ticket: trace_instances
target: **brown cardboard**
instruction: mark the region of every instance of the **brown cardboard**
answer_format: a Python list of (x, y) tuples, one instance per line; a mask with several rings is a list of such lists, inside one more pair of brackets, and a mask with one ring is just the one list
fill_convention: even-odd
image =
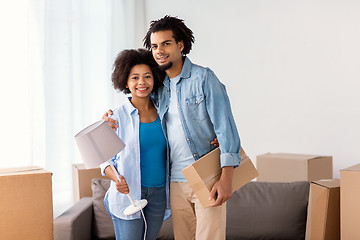
[(314, 181), (322, 179), (332, 179), (332, 156), (309, 155), (301, 154), (275, 153), (269, 153), (257, 156), (257, 161), (256, 165), (259, 175), (256, 181), (267, 182), (283, 182), (306, 181)]
[(76, 202), (82, 198), (85, 197), (92, 197), (91, 181), (95, 178), (103, 178), (107, 179), (107, 177), (106, 176), (102, 176), (100, 168), (96, 168), (88, 169), (85, 168), (84, 164), (73, 164), (72, 168), (73, 176), (73, 188), (74, 202)]
[(29, 167), (0, 169), (0, 239), (13, 239), (46, 240), (53, 239), (53, 218), (52, 195), (52, 173), (39, 167), (33, 166)]
[[(212, 187), (220, 178), (221, 173), (220, 160), (220, 151), (218, 147), (212, 151), (182, 170), (182, 172), (200, 201), (203, 207), (206, 208), (212, 205), (216, 200), (209, 200), (210, 192)], [(242, 148), (241, 149), (240, 155), (241, 157), (241, 162), (239, 166), (234, 169), (232, 187), (233, 192), (235, 191), (249, 182), (257, 176), (258, 176), (258, 172)]]
[(340, 178), (341, 182), (340, 195), (341, 201), (340, 206), (341, 218), (340, 216), (341, 228), (341, 240), (349, 240), (360, 239), (360, 163), (351, 167), (341, 170), (340, 171)]
[(310, 192), (309, 199), (307, 220), (306, 235), (306, 240), (316, 239), (317, 240), (340, 240), (340, 179), (330, 179), (328, 180), (321, 180), (312, 182), (310, 186)]

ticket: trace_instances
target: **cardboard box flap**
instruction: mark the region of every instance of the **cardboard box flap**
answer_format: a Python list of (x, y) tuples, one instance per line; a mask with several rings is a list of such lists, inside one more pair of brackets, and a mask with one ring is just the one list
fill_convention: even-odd
[(318, 185), (319, 185), (326, 188), (335, 188), (340, 187), (340, 180), (338, 179), (323, 179), (321, 180), (311, 182)]
[(343, 171), (360, 171), (360, 164), (358, 164), (353, 166), (340, 170)]
[(79, 170), (82, 169), (86, 169), (84, 164), (82, 163), (76, 163), (78, 164), (73, 164), (73, 167)]
[(259, 156), (264, 156), (272, 158), (284, 159), (299, 160), (307, 160), (319, 158), (325, 157), (329, 157), (327, 156), (317, 155), (299, 154), (280, 153), (266, 153), (268, 154), (261, 155)]
[[(220, 151), (218, 147), (212, 151), (193, 163), (182, 170), (182, 172), (191, 187), (197, 196), (204, 208), (209, 207), (215, 200), (208, 201), (211, 189), (215, 182), (219, 180), (221, 175), (220, 158)], [(259, 175), (251, 161), (243, 150), (241, 150), (240, 154), (241, 160), (242, 158), (240, 165), (234, 169), (232, 187), (232, 191), (235, 191)]]
[(24, 167), (10, 168), (0, 169), (0, 175), (8, 175), (25, 174), (43, 173), (49, 172), (47, 173), (52, 173), (42, 168), (35, 166), (26, 166), (28, 167)]
[[(212, 187), (220, 178), (221, 174), (221, 167), (219, 159), (220, 159), (220, 151), (218, 147), (206, 155), (206, 158), (213, 160), (214, 164), (208, 164), (204, 168), (204, 162), (200, 161), (196, 161), (191, 165), (183, 169), (184, 170), (188, 168), (193, 168), (192, 171), (196, 170), (198, 177), (194, 178), (191, 175), (190, 177), (193, 183), (192, 187), (194, 191), (198, 190), (204, 186), (203, 181), (210, 192)], [(240, 165), (246, 164), (250, 159), (241, 147), (240, 155), (241, 161)], [(238, 186), (233, 184), (233, 188)], [(236, 167), (233, 172), (237, 171)], [(235, 191), (239, 188), (237, 188), (232, 190)], [(250, 172), (250, 175), (254, 173)]]
[(95, 169), (99, 169), (99, 167), (93, 168), (86, 168), (84, 164), (85, 163), (76, 163), (78, 164), (73, 164), (73, 167), (77, 168), (78, 170), (82, 170)]
[[(185, 169), (189, 167), (196, 168), (199, 176), (205, 183), (207, 183), (215, 178), (220, 175), (221, 171), (220, 165), (220, 161), (216, 161), (215, 164), (207, 164), (207, 166), (203, 167), (204, 162), (200, 161), (195, 161), (193, 164), (185, 168)], [(217, 148), (206, 155), (205, 156), (210, 160), (220, 159), (220, 152), (218, 148)]]

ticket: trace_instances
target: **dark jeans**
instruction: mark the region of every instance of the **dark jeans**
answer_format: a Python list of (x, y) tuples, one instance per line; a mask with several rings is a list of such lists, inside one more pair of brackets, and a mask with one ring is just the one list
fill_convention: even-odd
[[(163, 222), (166, 205), (166, 194), (165, 187), (158, 187), (148, 188), (141, 186), (141, 198), (147, 200), (148, 204), (143, 210), (147, 224), (146, 240), (155, 240), (159, 232)], [(113, 221), (115, 231), (116, 239), (119, 240), (142, 240), (144, 236), (145, 227), (143, 218), (136, 219), (130, 220), (126, 220), (118, 218), (109, 212), (107, 197), (105, 197), (104, 202), (107, 209)]]

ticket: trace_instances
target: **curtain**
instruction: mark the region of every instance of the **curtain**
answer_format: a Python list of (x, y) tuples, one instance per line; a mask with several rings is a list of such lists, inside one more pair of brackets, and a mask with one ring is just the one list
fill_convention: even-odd
[(100, 0), (21, 0), (14, 3), (1, 4), (3, 15), (1, 21), (5, 28), (7, 39), (1, 42), (1, 47), (5, 54), (1, 58), (1, 64), (7, 71), (1, 71), (1, 78), (7, 87), (1, 89), (1, 100), (2, 118), (1, 127), (4, 156), (0, 161), (0, 168), (36, 165), (44, 168), (52, 172), (54, 218), (73, 204), (72, 175), (72, 164), (83, 162), (74, 142), (74, 135), (83, 128), (100, 119), (104, 112), (119, 105), (126, 96), (113, 90), (111, 79), (112, 65), (119, 51), (128, 48), (137, 48), (142, 46), (142, 39), (149, 24), (145, 22), (144, 9), (144, 0)]

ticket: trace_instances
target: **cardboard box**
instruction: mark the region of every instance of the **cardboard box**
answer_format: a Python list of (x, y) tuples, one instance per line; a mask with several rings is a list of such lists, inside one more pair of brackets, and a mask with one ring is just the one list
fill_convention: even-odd
[(322, 179), (332, 179), (333, 174), (332, 161), (332, 156), (307, 155), (301, 154), (273, 153), (269, 153), (257, 156), (257, 161), (256, 165), (259, 175), (256, 181), (267, 182), (283, 182), (306, 181), (314, 181)]
[(100, 168), (98, 168), (86, 169), (84, 164), (73, 164), (72, 166), (73, 178), (73, 188), (74, 202), (76, 202), (82, 198), (85, 197), (92, 197), (92, 192), (91, 183), (92, 179), (97, 178), (103, 178), (108, 179), (108, 177), (106, 176), (102, 176)]
[[(220, 156), (220, 151), (218, 147), (212, 151), (182, 170), (182, 172), (200, 201), (203, 207), (206, 208), (212, 205), (215, 201), (214, 199), (210, 201), (209, 198), (211, 189), (214, 184), (219, 180), (221, 175)], [(234, 169), (232, 187), (233, 192), (235, 191), (249, 182), (257, 176), (258, 176), (258, 172), (242, 148), (240, 154), (242, 160), (239, 166)]]
[(52, 173), (38, 167), (33, 166), (29, 167), (0, 169), (0, 239), (10, 239), (12, 240), (21, 239), (46, 240), (53, 239), (53, 218), (52, 195)]
[(331, 179), (329, 180), (321, 180), (312, 182), (310, 186), (310, 192), (309, 199), (307, 220), (306, 235), (306, 240), (316, 239), (317, 240), (340, 240), (340, 179)]
[(340, 171), (340, 177), (341, 183), (340, 194), (341, 202), (340, 209), (341, 215), (340, 219), (341, 225), (341, 240), (349, 240), (360, 239), (360, 163), (351, 167), (341, 170)]

